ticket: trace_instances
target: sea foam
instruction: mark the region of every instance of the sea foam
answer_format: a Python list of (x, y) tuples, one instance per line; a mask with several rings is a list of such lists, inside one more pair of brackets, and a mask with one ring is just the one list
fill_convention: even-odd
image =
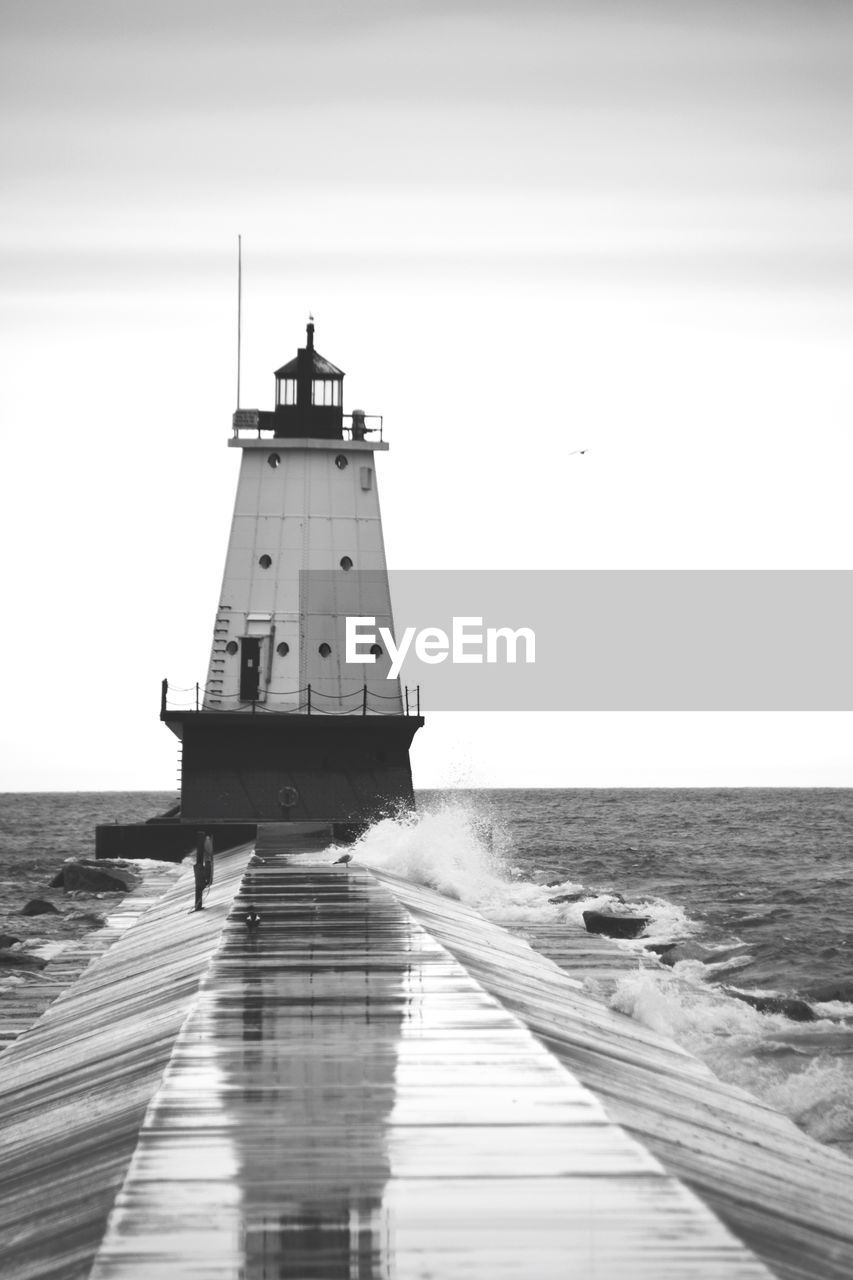
[[(486, 917), (506, 923), (582, 923), (583, 910), (616, 907), (647, 916), (650, 922), (643, 941), (658, 941), (687, 937), (695, 927), (681, 907), (662, 898), (647, 898), (623, 904), (613, 889), (585, 886), (571, 876), (545, 885), (516, 864), (518, 851), (506, 829), (476, 806), (450, 800), (425, 811), (379, 820), (348, 850), (358, 862), (426, 886), (482, 912)], [(555, 901), (565, 896), (577, 898), (571, 902)], [(333, 852), (337, 857), (344, 851), (336, 847)]]
[[(781, 1110), (816, 1139), (853, 1150), (853, 1031), (839, 1024), (851, 1007), (838, 1001), (814, 1006), (819, 1021), (803, 1027), (779, 1013), (762, 1013), (706, 981), (713, 973), (745, 966), (751, 957), (740, 955), (709, 963), (683, 959), (671, 969), (638, 970), (618, 980), (610, 1005), (673, 1040), (707, 1063), (719, 1077), (748, 1091)], [(650, 917), (643, 939), (617, 944), (626, 949), (642, 949), (645, 942), (683, 939), (702, 930), (679, 905), (654, 896), (620, 903), (616, 887), (584, 886), (564, 863), (559, 883), (544, 884), (534, 867), (524, 865), (525, 848), (481, 806), (450, 799), (420, 812), (377, 821), (348, 851), (360, 864), (389, 872), (459, 901), (508, 926), (538, 923), (582, 923), (582, 912), (589, 908), (618, 907)], [(577, 898), (570, 902), (553, 902), (563, 895)], [(345, 850), (335, 847), (328, 856), (337, 857)]]
[(780, 1013), (764, 1013), (704, 982), (702, 962), (682, 961), (671, 972), (641, 971), (621, 977), (610, 1000), (611, 1006), (673, 1040), (710, 1066), (719, 1079), (740, 1087), (782, 1112), (817, 1140), (838, 1145), (848, 1152), (853, 1141), (853, 1070), (849, 1059), (837, 1055), (853, 1052), (853, 1033), (827, 1018), (802, 1027)]

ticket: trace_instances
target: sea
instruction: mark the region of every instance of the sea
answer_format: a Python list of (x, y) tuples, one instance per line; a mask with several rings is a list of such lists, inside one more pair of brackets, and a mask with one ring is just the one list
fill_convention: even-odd
[[(419, 792), (417, 814), (380, 819), (351, 849), (356, 860), (427, 886), (519, 931), (534, 923), (577, 923), (589, 907), (615, 908), (649, 917), (642, 938), (617, 944), (629, 950), (659, 948), (668, 964), (628, 971), (599, 996), (613, 1007), (680, 1043), (724, 1078), (774, 1106), (817, 1140), (853, 1156), (853, 789), (568, 789)], [(43, 892), (65, 857), (92, 856), (96, 823), (144, 820), (175, 803), (174, 793), (8, 793), (0, 796), (0, 928), (7, 929), (26, 900)], [(39, 916), (28, 920), (28, 940), (38, 935)], [(770, 1001), (761, 1010), (742, 997)]]

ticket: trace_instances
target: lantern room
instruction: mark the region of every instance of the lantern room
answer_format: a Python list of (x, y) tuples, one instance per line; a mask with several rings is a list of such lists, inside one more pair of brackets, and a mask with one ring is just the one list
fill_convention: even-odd
[(345, 374), (314, 349), (314, 323), (308, 322), (306, 347), (298, 349), (297, 356), (276, 371), (276, 392), (274, 418), (274, 435), (280, 438), (316, 438), (337, 439), (343, 437), (342, 384)]

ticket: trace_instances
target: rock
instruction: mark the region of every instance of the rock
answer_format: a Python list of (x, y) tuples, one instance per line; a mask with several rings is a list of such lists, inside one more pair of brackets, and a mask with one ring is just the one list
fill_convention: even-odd
[(7, 949), (22, 941), (17, 936), (0, 933), (0, 949)]
[(62, 872), (63, 886), (66, 891), (112, 892), (125, 893), (131, 890), (141, 883), (141, 879), (128, 870), (114, 863), (105, 865), (101, 862), (70, 862), (65, 864)]
[(674, 964), (676, 962), (669, 959), (669, 954), (679, 945), (673, 941), (668, 943), (650, 943), (646, 944), (646, 950), (657, 955), (666, 963)]
[(794, 1021), (801, 1022), (811, 1022), (817, 1020), (817, 1016), (806, 1001), (795, 997), (775, 996), (763, 996), (753, 995), (733, 988), (725, 987), (727, 994), (741, 1000), (762, 1013), (780, 1013)]
[(81, 925), (90, 928), (101, 928), (107, 923), (107, 917), (95, 911), (71, 911), (70, 918)]
[(659, 952), (662, 962), (671, 967), (684, 960), (698, 960), (705, 964), (711, 963), (721, 958), (721, 952), (715, 952), (695, 941), (686, 941), (666, 945), (664, 950)]
[(577, 892), (564, 894), (549, 898), (548, 901), (553, 904), (572, 903), (577, 902), (589, 897), (588, 891), (582, 890)]
[(14, 951), (0, 948), (0, 965), (5, 967), (42, 969), (49, 963), (43, 957), (29, 954), (21, 951)]
[(649, 925), (650, 918), (642, 916), (618, 915), (608, 912), (597, 910), (587, 910), (582, 913), (585, 926), (588, 932), (615, 938), (635, 938)]
[(32, 899), (21, 910), (21, 914), (28, 916), (35, 916), (45, 914), (60, 914), (58, 908), (51, 902), (41, 899)]

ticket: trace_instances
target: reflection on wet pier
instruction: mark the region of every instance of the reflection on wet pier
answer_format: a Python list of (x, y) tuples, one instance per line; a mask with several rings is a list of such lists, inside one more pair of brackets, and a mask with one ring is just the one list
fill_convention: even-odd
[[(417, 1277), (514, 1278), (655, 1276), (655, 1280), (767, 1276), (767, 1272), (684, 1187), (607, 1117), (592, 1095), (421, 926), (390, 891), (364, 870), (327, 865), (303, 865), (275, 857), (251, 864), (210, 969), (179, 1036), (147, 1116), (92, 1273), (95, 1280), (241, 1277), (245, 1280), (406, 1280)], [(243, 917), (250, 902), (263, 918), (256, 934), (248, 932)]]

